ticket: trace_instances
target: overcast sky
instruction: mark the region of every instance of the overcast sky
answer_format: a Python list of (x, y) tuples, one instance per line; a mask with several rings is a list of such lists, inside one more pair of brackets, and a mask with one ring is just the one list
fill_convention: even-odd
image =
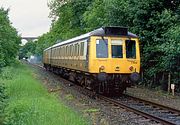
[(47, 6), (47, 0), (0, 0), (0, 7), (6, 8), (4, 9), (10, 8), (10, 10), (9, 14), (10, 20), (13, 24), (13, 25), (18, 31), (22, 36), (39, 36), (48, 31), (51, 23), (50, 19), (48, 18), (49, 12), (49, 10)]

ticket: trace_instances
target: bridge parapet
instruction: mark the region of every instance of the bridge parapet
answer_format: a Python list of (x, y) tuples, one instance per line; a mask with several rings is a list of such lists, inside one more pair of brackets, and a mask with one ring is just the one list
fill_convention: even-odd
[(22, 40), (31, 41), (37, 40), (39, 38), (37, 37), (21, 37)]

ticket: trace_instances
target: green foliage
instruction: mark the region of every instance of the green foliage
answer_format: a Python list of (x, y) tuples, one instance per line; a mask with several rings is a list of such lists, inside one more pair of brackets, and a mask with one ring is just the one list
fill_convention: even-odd
[(172, 79), (174, 84), (175, 83), (179, 85), (178, 83), (180, 83), (180, 65), (180, 41), (180, 25), (178, 25), (170, 28), (164, 35), (164, 42), (160, 45), (157, 47), (162, 54), (163, 52), (163, 56), (161, 57), (161, 61), (159, 63), (159, 67), (163, 70), (161, 71), (171, 72), (173, 79)]
[(43, 54), (43, 50), (46, 48), (47, 48), (52, 45), (56, 42), (55, 36), (53, 36), (51, 32), (44, 34), (38, 38), (38, 40), (36, 44), (36, 46), (35, 53), (39, 55), (42, 55)]
[(0, 8), (0, 68), (4, 66), (8, 65), (13, 62), (17, 55), (19, 49), (20, 39), (20, 38), (17, 34), (17, 33), (16, 29), (11, 26), (11, 22), (9, 21), (8, 14), (8, 10), (5, 11), (3, 8)]
[(4, 120), (4, 111), (6, 104), (7, 97), (5, 89), (5, 87), (4, 83), (0, 82), (0, 124), (2, 124)]
[(134, 6), (131, 2), (133, 1), (125, 0), (111, 0), (111, 2), (109, 2), (107, 10), (108, 14), (109, 25), (123, 26), (126, 27), (130, 28), (134, 25), (132, 25), (133, 23), (134, 17), (133, 19), (134, 14), (130, 11), (133, 11), (130, 9)]
[(23, 46), (20, 48), (19, 57), (21, 59), (26, 57), (30, 57), (31, 55), (35, 54), (36, 46), (36, 42), (30, 41), (28, 42)]
[(68, 39), (82, 34), (83, 33), (85, 33), (85, 24), (83, 21), (83, 14), (84, 14), (86, 10), (88, 5), (90, 4), (92, 0), (73, 0), (69, 1), (67, 0), (63, 1), (56, 0), (49, 2), (49, 6), (51, 10), (50, 17), (52, 17), (53, 20), (51, 28), (49, 32), (45, 34), (42, 35), (38, 40), (36, 50), (36, 54), (42, 55), (44, 49), (52, 45), (58, 41), (60, 41)]
[[(74, 112), (69, 108), (65, 106), (62, 102), (60, 102), (58, 98), (54, 95), (49, 94), (45, 88), (40, 82), (41, 81), (37, 80), (35, 74), (30, 69), (23, 65), (17, 65), (12, 68), (10, 68), (12, 74), (16, 74), (17, 75), (12, 75), (11, 79), (0, 79), (3, 83), (7, 83), (4, 86), (7, 92), (8, 100), (6, 101), (7, 105), (3, 109), (4, 116), (3, 114), (3, 125), (60, 125), (58, 124), (65, 125), (83, 125), (87, 124), (78, 114)], [(1, 92), (1, 86), (0, 88), (0, 94)], [(4, 94), (2, 97), (4, 98)], [(0, 97), (1, 99), (1, 94)]]
[(4, 112), (6, 105), (7, 107), (7, 100), (8, 98), (6, 89), (5, 84), (6, 83), (2, 80), (7, 79), (9, 80), (12, 79), (12, 70), (13, 72), (12, 68), (8, 67), (4, 67), (6, 68), (2, 68), (2, 72), (0, 74), (0, 124), (2, 124), (4, 120), (5, 116), (4, 117), (5, 110)]
[(12, 79), (12, 78), (14, 74), (11, 72), (13, 72), (13, 68), (10, 66), (6, 66), (8, 67), (4, 67), (1, 72), (1, 78), (0, 76), (1, 79), (5, 79), (9, 80)]
[(94, 0), (94, 1), (91, 6), (88, 7), (87, 11), (83, 14), (84, 16), (84, 22), (86, 25), (86, 31), (90, 31), (94, 29), (99, 28), (99, 27), (108, 25), (108, 19), (107, 21), (108, 17), (107, 19), (108, 15), (108, 8), (107, 10), (108, 1), (100, 0)]
[(54, 7), (56, 11), (55, 12), (52, 10), (55, 17), (58, 17), (57, 21), (55, 21), (52, 23), (52, 27), (50, 32), (51, 32), (56, 36), (56, 40), (60, 39), (63, 40), (68, 39), (81, 34), (84, 32), (84, 27), (85, 27), (83, 22), (82, 21), (83, 17), (83, 13), (86, 11), (86, 7), (89, 5), (91, 0), (75, 0), (69, 1), (65, 4), (56, 4), (59, 3), (55, 0), (54, 3), (52, 3), (51, 8), (53, 8), (52, 6), (56, 6)]

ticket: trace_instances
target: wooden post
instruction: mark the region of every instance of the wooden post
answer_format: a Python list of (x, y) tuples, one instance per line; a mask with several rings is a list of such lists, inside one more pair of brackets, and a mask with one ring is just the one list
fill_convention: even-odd
[(171, 76), (169, 71), (168, 78), (168, 93), (170, 93), (171, 86), (171, 82), (170, 84)]
[(171, 84), (172, 95), (174, 96), (175, 94), (175, 84)]
[(173, 88), (172, 91), (172, 95), (175, 96), (175, 93)]

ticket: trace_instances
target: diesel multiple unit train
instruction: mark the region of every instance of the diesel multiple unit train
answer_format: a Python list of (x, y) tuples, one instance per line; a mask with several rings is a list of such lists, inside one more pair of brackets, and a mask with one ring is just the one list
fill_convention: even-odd
[(58, 43), (44, 50), (43, 55), (43, 59), (44, 67), (48, 70), (52, 71), (69, 79), (70, 80), (74, 81), (84, 87), (92, 90), (95, 92), (103, 94), (120, 94), (129, 87), (138, 81), (140, 77), (139, 75), (140, 69), (140, 58), (139, 39), (135, 34), (128, 32), (128, 29), (123, 27), (103, 27), (80, 36)]

